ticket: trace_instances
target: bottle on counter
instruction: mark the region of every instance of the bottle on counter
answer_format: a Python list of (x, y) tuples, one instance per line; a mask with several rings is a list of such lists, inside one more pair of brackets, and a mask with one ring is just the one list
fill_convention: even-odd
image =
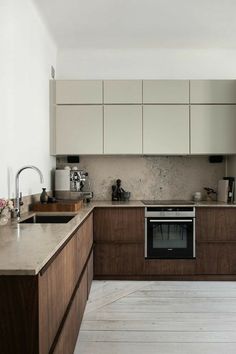
[(40, 196), (40, 201), (42, 204), (46, 204), (48, 201), (48, 195), (46, 191), (46, 188), (42, 188), (42, 192)]

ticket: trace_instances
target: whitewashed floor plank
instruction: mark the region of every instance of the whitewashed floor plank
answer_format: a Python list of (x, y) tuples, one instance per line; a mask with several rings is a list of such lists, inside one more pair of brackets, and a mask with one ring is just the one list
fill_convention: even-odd
[(236, 331), (218, 332), (210, 331), (212, 332), (201, 332), (191, 331), (187, 332), (177, 331), (124, 331), (126, 330), (120, 331), (81, 331), (80, 333), (79, 340), (85, 342), (107, 342), (105, 341), (113, 342), (150, 343), (216, 343), (236, 343)]
[(129, 354), (133, 353), (138, 354), (235, 354), (236, 350), (236, 343), (125, 343), (103, 342), (78, 342), (78, 345), (75, 350), (75, 354)]

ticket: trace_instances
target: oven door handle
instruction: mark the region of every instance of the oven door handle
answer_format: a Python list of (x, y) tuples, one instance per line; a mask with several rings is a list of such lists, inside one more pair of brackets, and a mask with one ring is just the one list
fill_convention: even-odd
[(193, 221), (194, 220), (185, 219), (187, 220), (180, 219), (182, 220), (175, 219), (177, 220), (169, 219), (171, 220), (167, 219), (159, 219), (157, 220), (150, 220), (148, 221), (152, 223), (157, 222), (169, 222), (167, 223), (171, 222), (174, 223), (176, 222), (181, 223), (185, 223), (187, 222), (192, 223)]

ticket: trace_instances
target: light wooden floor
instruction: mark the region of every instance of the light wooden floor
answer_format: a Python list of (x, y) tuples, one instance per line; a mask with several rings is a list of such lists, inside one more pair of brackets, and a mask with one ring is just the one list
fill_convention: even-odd
[(169, 282), (105, 281), (93, 281), (89, 300), (86, 309), (75, 351), (75, 354), (181, 354), (236, 354), (236, 282)]

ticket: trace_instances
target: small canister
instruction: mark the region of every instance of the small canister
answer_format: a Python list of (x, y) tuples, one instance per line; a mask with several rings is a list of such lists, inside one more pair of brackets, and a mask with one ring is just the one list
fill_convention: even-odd
[(193, 200), (196, 202), (200, 202), (202, 199), (202, 193), (200, 192), (195, 192), (193, 195)]

